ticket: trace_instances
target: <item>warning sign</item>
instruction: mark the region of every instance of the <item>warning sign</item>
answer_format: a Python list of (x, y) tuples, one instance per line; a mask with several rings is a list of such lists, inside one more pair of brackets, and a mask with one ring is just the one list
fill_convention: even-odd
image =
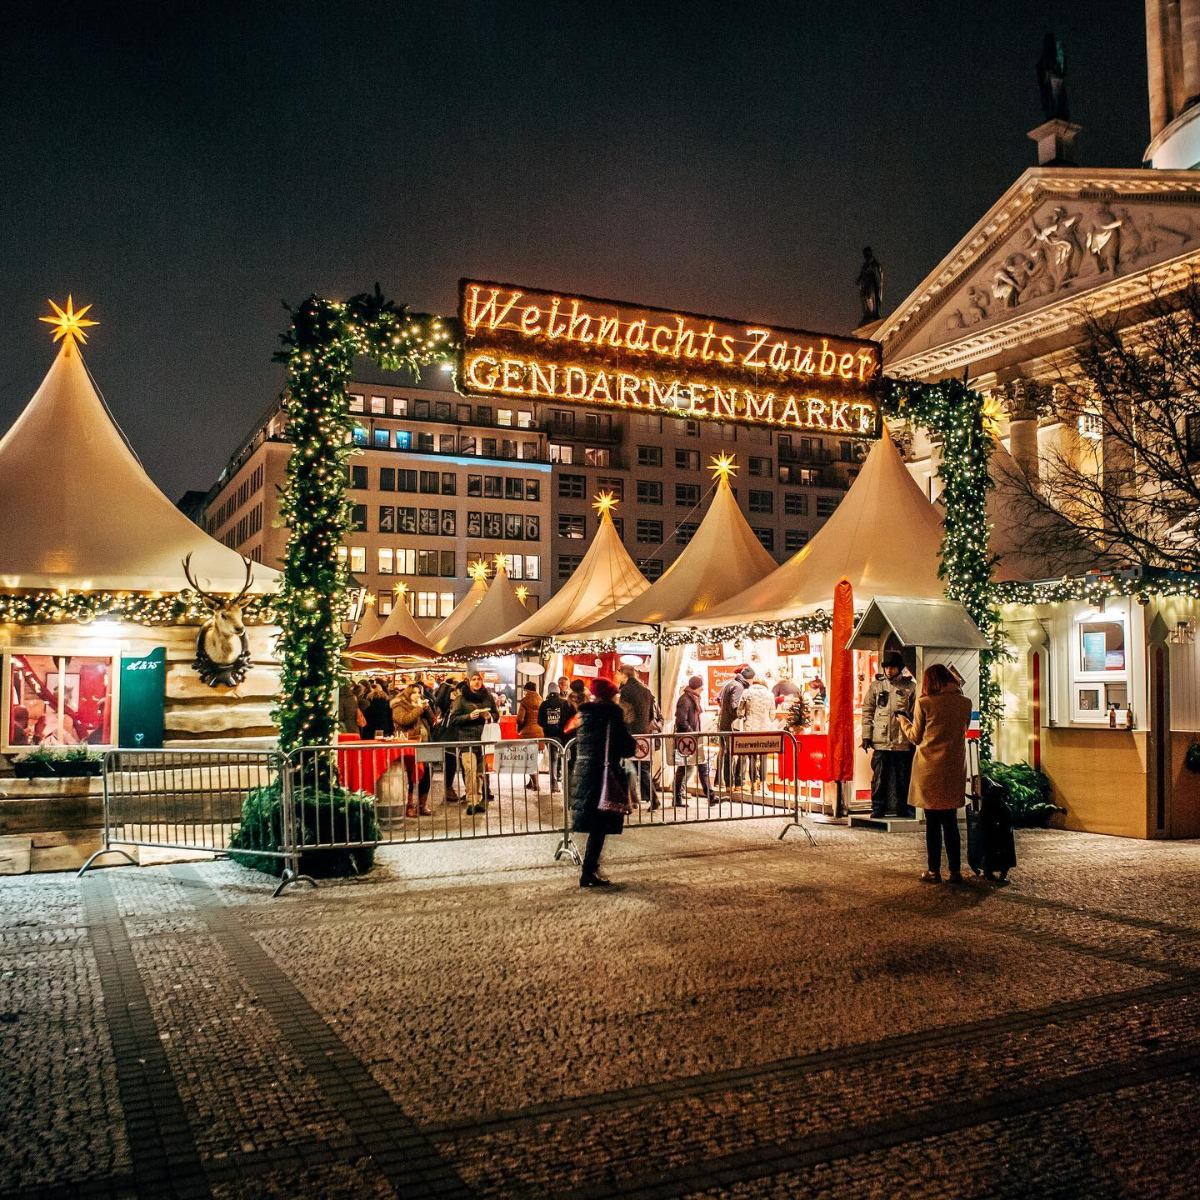
[(737, 755), (777, 754), (782, 751), (783, 739), (783, 733), (762, 732), (764, 733), (733, 733), (732, 738), (732, 754)]
[(695, 756), (697, 749), (697, 741), (696, 737), (689, 735), (683, 735), (675, 737), (674, 744), (674, 751), (676, 756), (682, 758), (690, 758)]
[(635, 737), (636, 749), (634, 759), (638, 761), (650, 760), (652, 753), (652, 740), (648, 737)]

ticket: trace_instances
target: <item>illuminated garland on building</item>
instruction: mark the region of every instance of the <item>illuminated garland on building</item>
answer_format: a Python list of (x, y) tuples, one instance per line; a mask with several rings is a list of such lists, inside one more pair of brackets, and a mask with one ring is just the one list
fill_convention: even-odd
[[(151, 626), (202, 624), (211, 617), (211, 612), (192, 591), (186, 589), (178, 593), (145, 593), (73, 591), (48, 591), (0, 595), (0, 623), (14, 623), (24, 625), (65, 622), (87, 625), (96, 620), (126, 621)], [(275, 621), (274, 597), (254, 596), (248, 598), (240, 608), (246, 624), (270, 625)]]
[(663, 630), (647, 629), (644, 634), (630, 634), (622, 637), (591, 639), (551, 638), (545, 643), (548, 653), (579, 654), (599, 654), (613, 652), (618, 643), (645, 643), (669, 648), (685, 645), (794, 637), (808, 634), (829, 632), (833, 626), (831, 616), (822, 609), (807, 616), (779, 621), (757, 621), (708, 629), (691, 628)]
[(913, 421), (927, 428), (943, 446), (937, 474), (943, 485), (944, 525), (939, 576), (945, 580), (947, 596), (963, 606), (992, 646), (980, 654), (980, 748), (985, 759), (989, 758), (993, 732), (1001, 711), (1000, 687), (993, 666), (1004, 654), (1002, 628), (991, 581), (994, 562), (989, 545), (990, 528), (987, 515), (987, 496), (993, 485), (988, 463), (995, 441), (985, 416), (985, 398), (956, 379), (928, 385), (891, 380), (885, 408), (889, 415)]
[(286, 752), (304, 744), (327, 744), (336, 736), (335, 705), (344, 639), (339, 623), (346, 605), (347, 569), (338, 563), (337, 552), (351, 526), (351, 507), (347, 499), (347, 462), (353, 453), (354, 418), (349, 412), (346, 391), (356, 355), (368, 355), (384, 370), (412, 370), (448, 359), (455, 347), (448, 327), (437, 317), (411, 313), (383, 297), (377, 286), (375, 292), (340, 302), (312, 296), (294, 312), (291, 326), (283, 338), (286, 348), (275, 357), (287, 366), (288, 383), (284, 399), (291, 453), (280, 511), (290, 532), (281, 590), (276, 602), (281, 630), (280, 747)]
[(999, 604), (1041, 605), (1068, 602), (1086, 602), (1095, 604), (1108, 597), (1135, 597), (1139, 603), (1146, 604), (1151, 598), (1181, 596), (1200, 600), (1200, 576), (1177, 572), (1133, 571), (1111, 574), (1095, 574), (1036, 582), (1004, 582), (993, 585), (993, 598)]

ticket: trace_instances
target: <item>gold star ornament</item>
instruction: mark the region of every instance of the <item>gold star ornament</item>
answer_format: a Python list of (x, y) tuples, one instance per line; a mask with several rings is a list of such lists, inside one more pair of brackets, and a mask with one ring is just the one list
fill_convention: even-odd
[(86, 319), (85, 314), (92, 308), (91, 303), (76, 311), (73, 306), (73, 298), (69, 294), (66, 309), (61, 308), (52, 300), (48, 301), (55, 315), (42, 317), (38, 320), (54, 327), (53, 340), (56, 343), (61, 340), (75, 341), (81, 344), (86, 343), (88, 336), (85, 328), (99, 325), (96, 320)]
[(597, 512), (600, 517), (602, 517), (616, 507), (617, 501), (614, 495), (611, 491), (606, 491), (598, 494), (595, 499), (592, 506)]
[(468, 569), (470, 574), (476, 581), (488, 579), (488, 565), (486, 560), (480, 559), (470, 565)]
[(737, 468), (735, 456), (724, 453), (711, 458), (709, 468), (714, 474), (714, 478), (727, 480), (737, 475)]

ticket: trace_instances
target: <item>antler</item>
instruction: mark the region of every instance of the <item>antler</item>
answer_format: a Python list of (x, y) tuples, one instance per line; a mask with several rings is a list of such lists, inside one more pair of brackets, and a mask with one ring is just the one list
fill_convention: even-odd
[(190, 551), (183, 561), (183, 570), (186, 580), (204, 604), (210, 608), (219, 607), (219, 603), (200, 586), (190, 569), (190, 563), (193, 555)]
[(232, 607), (238, 605), (247, 594), (253, 584), (252, 565), (251, 560), (243, 556), (246, 572), (246, 581), (240, 592), (229, 603), (228, 607)]

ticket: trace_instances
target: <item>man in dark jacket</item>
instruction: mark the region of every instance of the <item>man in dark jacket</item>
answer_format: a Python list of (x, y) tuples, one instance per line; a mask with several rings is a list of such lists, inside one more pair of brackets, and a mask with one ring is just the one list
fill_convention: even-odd
[[(447, 723), (453, 741), (480, 744), (484, 725), (489, 721), (499, 721), (498, 708), (493, 694), (487, 689), (479, 672), (473, 672), (451, 707)], [(483, 811), (486, 776), (484, 753), (481, 746), (473, 745), (462, 749), (461, 754), (468, 804), (466, 811), (468, 815)]]
[[(451, 707), (462, 685), (461, 675), (453, 672), (446, 676), (435, 691), (432, 702), (432, 710), (437, 726), (435, 736), (437, 740), (451, 741), (448, 719)], [(458, 751), (450, 749), (444, 752), (443, 764), (444, 772), (444, 798), (446, 803), (457, 803), (459, 799), (455, 786), (460, 764)]]
[(685, 757), (681, 760), (677, 749), (673, 789), (675, 807), (687, 804), (687, 782), (694, 763), (704, 796), (712, 804), (717, 802), (711, 786), (709, 767), (700, 738), (703, 710), (703, 678), (698, 675), (690, 678), (678, 698), (675, 711), (675, 734), (696, 734), (697, 751), (695, 755)]
[(551, 794), (559, 789), (562, 763), (561, 748), (568, 738), (564, 727), (575, 709), (560, 695), (558, 684), (550, 683), (547, 687), (547, 694), (538, 711), (538, 722), (544, 733), (550, 758), (549, 767)]
[[(639, 680), (636, 667), (623, 664), (617, 671), (619, 686), (618, 697), (628, 731), (635, 736), (654, 733), (652, 720), (655, 707), (653, 693)], [(638, 761), (639, 790), (641, 802), (650, 804), (651, 811), (660, 806), (652, 791), (652, 761), (648, 758)]]
[[(754, 678), (756, 673), (753, 667), (744, 664), (733, 677), (721, 689), (717, 696), (718, 714), (718, 732), (727, 733), (733, 730), (743, 692), (749, 681)], [(742, 786), (742, 762), (731, 754), (730, 737), (719, 738), (721, 743), (718, 762), (718, 781), (721, 787)]]

